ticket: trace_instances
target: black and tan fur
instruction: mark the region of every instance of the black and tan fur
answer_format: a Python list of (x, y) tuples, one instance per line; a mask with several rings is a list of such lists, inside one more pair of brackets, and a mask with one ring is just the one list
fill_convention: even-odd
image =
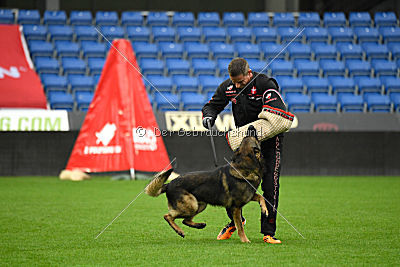
[(206, 223), (196, 223), (192, 221), (193, 217), (204, 210), (208, 204), (225, 207), (232, 214), (240, 238), (242, 242), (250, 242), (244, 233), (243, 226), (241, 222), (241, 213), (242, 207), (250, 201), (255, 201), (259, 202), (262, 212), (268, 214), (264, 198), (255, 192), (261, 182), (262, 172), (262, 161), (259, 142), (256, 136), (254, 127), (250, 126), (247, 135), (243, 140), (240, 146), (234, 153), (231, 164), (220, 167), (213, 171), (193, 172), (182, 175), (167, 184), (164, 184), (173, 170), (171, 169), (160, 173), (150, 182), (145, 191), (148, 195), (155, 197), (163, 193), (167, 194), (169, 212), (163, 217), (175, 231), (182, 237), (184, 237), (184, 233), (180, 227), (175, 223), (175, 218), (183, 218), (183, 224), (194, 228), (201, 229), (205, 227)]

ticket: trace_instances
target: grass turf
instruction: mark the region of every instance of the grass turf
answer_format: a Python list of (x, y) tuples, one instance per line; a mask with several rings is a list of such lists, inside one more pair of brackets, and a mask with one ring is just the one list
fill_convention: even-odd
[(207, 222), (207, 227), (202, 230), (189, 228), (178, 222), (186, 233), (185, 239), (178, 236), (161, 217), (167, 212), (166, 197), (151, 198), (143, 193), (98, 239), (94, 239), (101, 230), (143, 190), (148, 181), (112, 181), (108, 178), (94, 177), (91, 181), (78, 182), (60, 181), (53, 177), (19, 177), (15, 178), (0, 178), (0, 256), (2, 265), (163, 265), (200, 266), (223, 265), (328, 265), (400, 265), (400, 237), (400, 177), (282, 177), (279, 212), (304, 235), (305, 240), (289, 226), (282, 217), (278, 217), (278, 237), (284, 241), (282, 245), (270, 245), (263, 243), (260, 228), (258, 203), (251, 202), (243, 209), (247, 222), (245, 231), (252, 244), (241, 244), (236, 232), (230, 240), (216, 241), (219, 230), (228, 222), (224, 209), (210, 206), (194, 220), (198, 222)]

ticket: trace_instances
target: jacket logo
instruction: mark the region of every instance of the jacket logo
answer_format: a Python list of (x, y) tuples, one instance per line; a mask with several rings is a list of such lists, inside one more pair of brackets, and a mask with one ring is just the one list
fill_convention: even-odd
[(231, 90), (233, 87), (233, 85), (231, 85), (227, 87), (226, 90), (227, 91)]
[(251, 89), (251, 94), (254, 94), (252, 95), (256, 94), (257, 91), (254, 85)]
[(269, 93), (268, 95), (267, 93), (266, 99), (270, 99), (271, 97), (271, 93)]

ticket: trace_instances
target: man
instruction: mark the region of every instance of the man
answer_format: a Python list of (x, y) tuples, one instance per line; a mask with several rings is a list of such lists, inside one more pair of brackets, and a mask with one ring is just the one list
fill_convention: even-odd
[[(217, 116), (231, 100), (232, 104), (232, 110), (236, 127), (240, 127), (257, 120), (264, 104), (276, 109), (286, 110), (286, 107), (279, 93), (279, 87), (275, 79), (271, 78), (264, 74), (254, 72), (250, 69), (247, 61), (242, 58), (235, 58), (229, 63), (228, 70), (230, 78), (220, 84), (211, 100), (202, 108), (203, 118), (203, 126), (208, 128), (208, 123), (213, 126)], [(261, 150), (264, 160), (264, 171), (261, 185), (264, 197), (267, 201), (268, 213), (268, 217), (263, 214), (261, 216), (261, 232), (264, 236), (263, 238), (264, 242), (272, 244), (279, 244), (282, 242), (275, 237), (279, 190), (280, 163), (281, 159), (283, 134), (279, 134), (269, 139), (265, 140), (261, 143)], [(220, 240), (229, 239), (236, 229), (231, 214), (227, 211), (228, 215), (231, 220), (221, 231), (216, 239)], [(245, 224), (245, 220), (242, 216), (242, 223)]]

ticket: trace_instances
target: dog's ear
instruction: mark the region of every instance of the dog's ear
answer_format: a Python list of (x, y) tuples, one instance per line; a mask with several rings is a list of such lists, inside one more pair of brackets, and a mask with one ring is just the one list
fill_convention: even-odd
[(257, 139), (257, 132), (254, 126), (252, 125), (250, 125), (247, 130), (247, 131), (246, 135), (252, 137), (256, 137)]

